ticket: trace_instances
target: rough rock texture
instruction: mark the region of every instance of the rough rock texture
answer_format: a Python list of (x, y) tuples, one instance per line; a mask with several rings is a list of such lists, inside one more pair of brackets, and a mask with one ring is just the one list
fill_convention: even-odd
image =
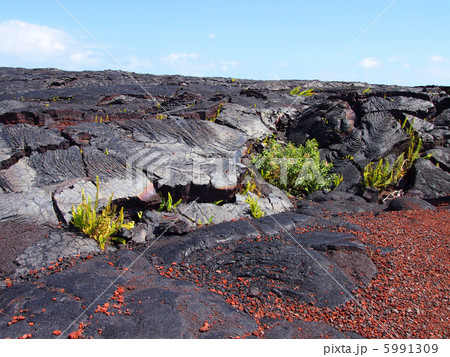
[[(448, 165), (446, 151), (450, 134), (448, 94), (440, 88), (420, 87), (370, 86), (370, 93), (362, 94), (367, 84), (357, 83), (302, 81), (249, 81), (243, 80), (190, 78), (178, 76), (133, 75), (134, 79), (127, 73), (110, 71), (82, 73), (53, 70), (34, 70), (2, 68), (0, 84), (0, 192), (28, 194), (39, 187), (55, 198), (54, 211), (41, 214), (39, 220), (54, 223), (52, 216), (56, 214), (59, 220), (70, 220), (70, 208), (79, 193), (69, 185), (87, 177), (93, 182), (98, 174), (103, 184), (105, 198), (113, 191), (118, 200), (147, 202), (147, 207), (158, 203), (156, 188), (164, 197), (169, 191), (175, 199), (208, 203), (217, 200), (232, 202), (244, 176), (246, 150), (254, 140), (262, 139), (273, 133), (299, 144), (312, 137), (319, 141), (322, 157), (334, 164), (334, 171), (343, 175), (344, 181), (337, 190), (361, 194), (361, 172), (367, 164), (382, 157), (397, 155), (408, 146), (408, 138), (402, 125), (405, 120), (421, 135), (426, 150), (436, 152), (433, 163), (439, 163), (442, 171), (433, 175), (448, 182)], [(422, 180), (420, 171), (416, 176), (410, 175), (404, 186), (406, 191), (411, 188), (422, 190), (425, 197), (446, 196), (449, 187)], [(296, 101), (289, 93), (296, 86), (313, 89), (317, 94)], [(260, 201), (269, 213), (282, 211), (290, 207), (269, 197), (269, 202)], [(27, 219), (19, 211), (18, 204), (7, 208), (11, 219)], [(6, 206), (1, 199), (0, 207)], [(38, 214), (31, 212), (33, 219)]]
[(445, 196), (449, 194), (450, 190), (450, 173), (445, 171), (428, 160), (418, 159), (414, 165), (414, 172), (412, 189), (421, 192), (424, 198), (432, 198)]
[(24, 223), (18, 224), (14, 222), (8, 222), (4, 223), (0, 223), (0, 244), (2, 248), (2, 253), (0, 256), (0, 277), (4, 277), (12, 275), (17, 267), (17, 266), (14, 262), (16, 258), (20, 255), (30, 246), (42, 240), (47, 238), (51, 231), (49, 227), (41, 225), (32, 225)]
[(51, 194), (41, 189), (35, 189), (25, 192), (18, 192), (6, 193), (1, 196), (0, 205), (0, 222), (13, 221), (19, 224), (22, 222), (42, 224), (57, 224), (58, 222), (57, 216), (54, 210)]
[[(92, 72), (68, 72), (52, 69), (0, 69), (0, 240), (6, 243), (1, 263), (0, 314), (0, 336), (49, 338), (58, 336), (76, 338), (210, 338), (243, 337), (290, 338), (359, 338), (355, 333), (338, 330), (331, 320), (318, 322), (306, 321), (305, 309), (321, 309), (330, 314), (355, 303), (358, 290), (372, 285), (379, 267), (373, 257), (395, 251), (395, 241), (383, 247), (360, 243), (370, 232), (342, 218), (343, 213), (432, 208), (420, 198), (441, 200), (450, 194), (450, 104), (449, 87), (423, 87), (369, 86), (364, 83), (304, 81), (261, 81), (143, 75), (114, 71)], [(271, 135), (300, 144), (314, 137), (319, 143), (321, 157), (333, 164), (333, 172), (341, 174), (345, 180), (333, 192), (316, 192), (301, 200), (290, 199), (282, 191), (264, 182), (251, 166), (249, 152), (261, 150), (260, 142)], [(99, 177), (99, 204), (103, 207), (113, 193), (114, 203), (125, 208), (126, 218), (140, 221), (133, 230), (119, 232), (129, 245), (100, 252), (94, 241), (68, 229), (72, 206), (80, 203), (82, 191), (93, 198), (96, 193), (95, 181)], [(393, 200), (390, 192), (364, 190), (361, 184), (363, 170), (370, 161), (396, 157), (408, 147), (409, 126), (422, 138), (425, 153), (433, 154), (429, 160), (419, 159), (401, 182), (400, 198)], [(246, 194), (257, 197), (266, 217), (251, 220)], [(314, 96), (299, 99), (288, 93), (295, 87), (314, 90)], [(242, 194), (251, 176), (256, 183), (255, 192)], [(174, 202), (183, 201), (176, 208), (168, 209), (169, 192)], [(376, 204), (380, 197), (386, 198), (386, 204)]]
[(431, 204), (417, 197), (399, 197), (389, 202), (388, 206), (386, 210), (389, 211), (396, 211), (413, 210), (428, 209), (435, 210), (436, 208)]
[(18, 267), (12, 276), (18, 276), (27, 275), (32, 270), (38, 270), (43, 267), (47, 268), (55, 264), (59, 258), (67, 258), (77, 256), (84, 257), (88, 255), (98, 253), (100, 249), (95, 241), (74, 233), (55, 230), (46, 238), (30, 246), (20, 255), (14, 260)]
[(325, 192), (321, 191), (317, 191), (305, 197), (307, 199), (300, 201), (297, 205), (297, 212), (301, 213), (306, 212), (311, 212), (315, 211), (320, 215), (325, 214), (334, 215), (345, 212), (348, 213), (355, 212), (353, 213), (359, 212), (380, 211), (384, 209), (384, 205), (368, 202), (362, 197), (340, 191)]

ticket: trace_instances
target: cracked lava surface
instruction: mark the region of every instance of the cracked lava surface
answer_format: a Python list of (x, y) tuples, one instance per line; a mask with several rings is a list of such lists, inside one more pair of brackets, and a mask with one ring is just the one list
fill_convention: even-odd
[[(379, 271), (368, 287), (352, 291), (357, 298), (333, 309), (298, 302), (285, 296), (279, 296), (271, 291), (265, 296), (247, 296), (239, 287), (252, 284), (252, 279), (238, 277), (233, 281), (221, 278), (219, 273), (209, 281), (204, 281), (203, 266), (191, 266), (188, 270), (175, 266), (159, 270), (163, 276), (189, 279), (200, 285), (206, 284), (210, 290), (223, 296), (228, 303), (252, 315), (259, 324), (259, 330), (253, 334), (262, 337), (265, 331), (273, 326), (278, 319), (290, 321), (297, 319), (327, 323), (341, 331), (353, 331), (366, 338), (448, 338), (450, 333), (450, 307), (449, 303), (450, 289), (450, 275), (448, 268), (450, 261), (449, 249), (450, 243), (450, 212), (447, 208), (434, 211), (415, 210), (400, 212), (342, 214), (341, 218), (366, 228), (366, 232), (347, 231), (354, 234), (367, 246), (368, 252)], [(382, 248), (395, 248), (387, 254)], [(265, 323), (265, 317), (272, 321), (272, 326)]]

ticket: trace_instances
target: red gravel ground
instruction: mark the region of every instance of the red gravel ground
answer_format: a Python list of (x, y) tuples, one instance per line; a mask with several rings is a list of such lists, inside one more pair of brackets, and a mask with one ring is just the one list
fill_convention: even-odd
[(379, 249), (368, 251), (380, 273), (372, 280), (368, 288), (355, 291), (358, 301), (351, 301), (344, 306), (331, 310), (304, 306), (306, 312), (303, 316), (305, 320), (326, 322), (341, 330), (354, 331), (367, 338), (448, 338), (450, 334), (450, 274), (449, 270), (450, 256), (450, 211), (446, 209), (432, 211), (385, 212), (377, 215), (370, 213), (343, 215), (345, 219), (368, 229), (371, 233), (351, 232), (357, 235), (362, 242), (380, 247), (394, 247), (398, 249), (388, 254), (382, 254)]
[[(251, 279), (238, 278), (236, 284), (218, 279), (208, 283), (210, 290), (223, 296), (228, 303), (251, 314), (258, 322), (266, 317), (291, 321), (296, 319), (325, 322), (342, 331), (353, 331), (366, 338), (448, 338), (450, 334), (450, 307), (449, 303), (450, 289), (449, 255), (450, 241), (450, 209), (441, 209), (434, 211), (415, 210), (400, 212), (384, 212), (380, 214), (367, 213), (342, 215), (343, 219), (359, 225), (367, 229), (368, 233), (347, 231), (358, 236), (361, 241), (369, 246), (397, 248), (387, 254), (376, 248), (368, 248), (368, 253), (372, 258), (379, 271), (368, 287), (353, 292), (357, 299), (335, 309), (319, 308), (310, 304), (301, 304), (288, 298), (280, 298), (271, 293), (263, 299), (255, 299), (239, 292), (239, 285), (251, 285)], [(184, 277), (171, 267), (168, 271), (160, 270), (161, 274), (171, 277)], [(271, 327), (260, 323), (259, 330), (254, 332), (256, 336), (263, 337), (266, 329)], [(200, 285), (200, 270), (193, 269), (194, 276), (189, 278)], [(337, 229), (341, 232), (346, 230), (342, 228)]]
[(336, 310), (338, 316), (326, 311), (318, 311), (318, 316), (345, 330), (352, 330), (368, 338), (390, 337), (395, 338), (448, 338), (450, 334), (450, 269), (450, 211), (446, 209), (433, 211), (414, 211), (382, 213), (376, 216), (369, 214), (346, 215), (347, 220), (367, 228), (371, 233), (355, 233), (362, 242), (383, 247), (394, 247), (398, 250), (382, 256), (379, 251), (371, 252), (379, 272), (368, 288), (356, 292), (361, 306), (351, 303), (344, 307)]
[(334, 310), (305, 307), (308, 311), (306, 320), (324, 321), (342, 330), (354, 331), (367, 338), (448, 338), (450, 334), (450, 269), (450, 211), (446, 209), (433, 211), (423, 211), (387, 212), (376, 215), (371, 213), (347, 215), (342, 216), (350, 221), (368, 229), (370, 233), (353, 232), (364, 243), (382, 247), (394, 247), (398, 249), (388, 254), (381, 254), (380, 250), (368, 250), (379, 271), (368, 287), (355, 292), (358, 299)]

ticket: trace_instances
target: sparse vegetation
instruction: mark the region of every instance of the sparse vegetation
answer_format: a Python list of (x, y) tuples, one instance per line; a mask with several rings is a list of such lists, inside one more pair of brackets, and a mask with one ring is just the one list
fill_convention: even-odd
[[(394, 163), (391, 167), (387, 159), (385, 161), (382, 157), (376, 166), (374, 162), (369, 163), (365, 168), (363, 174), (363, 181), (364, 187), (372, 187), (380, 189), (385, 189), (391, 185), (395, 185), (411, 168), (416, 160), (419, 158), (423, 143), (418, 134), (414, 131), (413, 124), (409, 124), (411, 125), (405, 130), (409, 137), (409, 144), (407, 149), (397, 157)], [(407, 123), (407, 119), (406, 117), (402, 125), (402, 129), (405, 129)]]
[(363, 174), (364, 187), (371, 187), (379, 189), (383, 189), (387, 187), (392, 184), (395, 184), (403, 175), (403, 169), (402, 167), (404, 162), (403, 158), (404, 154), (402, 153), (391, 167), (388, 160), (380, 159), (375, 167), (374, 162), (369, 163), (365, 168)]
[(289, 93), (292, 95), (296, 95), (302, 97), (308, 97), (313, 95), (316, 93), (312, 90), (314, 89), (308, 89), (301, 91), (301, 89), (302, 88), (298, 87), (294, 89)]
[(172, 212), (176, 213), (176, 207), (181, 203), (182, 199), (180, 199), (175, 203), (173, 203), (173, 200), (171, 195), (169, 191), (167, 201), (163, 196), (162, 198), (162, 202), (160, 205), (159, 209), (160, 213), (162, 211)]
[(209, 121), (214, 123), (219, 115), (220, 115), (221, 112), (223, 107), (223, 103), (221, 103), (220, 102), (219, 107), (216, 112), (211, 118), (207, 119)]
[(197, 223), (199, 227), (203, 226), (204, 225), (210, 225), (212, 222), (214, 218), (214, 215), (213, 215), (205, 222), (207, 223), (203, 223), (201, 219), (198, 219), (198, 223)]
[[(95, 115), (94, 122), (103, 123), (103, 118), (102, 116), (98, 117), (98, 115)], [(107, 122), (109, 121), (109, 115), (107, 114), (104, 121)]]
[(96, 182), (96, 195), (94, 204), (88, 194), (87, 201), (84, 189), (82, 191), (82, 202), (76, 207), (72, 205), (72, 223), (75, 227), (79, 228), (82, 232), (96, 241), (101, 249), (104, 249), (109, 239), (117, 242), (124, 243), (123, 239), (113, 236), (122, 228), (130, 229), (134, 227), (134, 222), (124, 223), (124, 217), (123, 206), (117, 215), (117, 206), (112, 205), (113, 195), (112, 193), (108, 203), (99, 215), (97, 212), (98, 207), (99, 185), (99, 179), (97, 175)]
[(265, 212), (263, 211), (262, 210), (258, 202), (258, 198), (254, 198), (249, 194), (247, 194), (247, 197), (245, 201), (246, 202), (249, 204), (252, 217), (256, 218), (260, 218), (265, 216)]
[(273, 138), (267, 140), (266, 145), (261, 154), (253, 155), (252, 162), (260, 172), (262, 177), (270, 183), (286, 191), (290, 194), (297, 196), (303, 194), (308, 194), (320, 189), (328, 190), (341, 181), (340, 175), (334, 174), (329, 174), (332, 164), (321, 160), (316, 139), (307, 140), (304, 145), (296, 146), (290, 142), (284, 146)]
[(251, 180), (248, 180), (245, 186), (246, 187), (243, 187), (239, 193), (242, 195), (246, 195), (248, 192), (252, 192), (253, 193), (257, 190), (255, 181), (253, 179), (249, 179)]

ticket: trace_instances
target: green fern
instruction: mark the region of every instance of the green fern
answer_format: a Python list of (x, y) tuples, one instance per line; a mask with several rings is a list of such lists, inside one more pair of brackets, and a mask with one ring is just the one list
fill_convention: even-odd
[(365, 187), (371, 187), (380, 189), (384, 189), (392, 183), (394, 179), (394, 169), (390, 167), (389, 161), (382, 158), (378, 161), (378, 165), (374, 166), (374, 162), (369, 163), (365, 168), (363, 174), (363, 178)]
[[(206, 222), (205, 225), (209, 225), (213, 222), (214, 216), (213, 214)], [(201, 219), (199, 217), (198, 222), (199, 223), (197, 223), (199, 227), (203, 226), (203, 223)]]
[(408, 122), (406, 117), (405, 119), (401, 124), (401, 126), (409, 137), (409, 144), (407, 149), (397, 157), (396, 161), (392, 167), (389, 166), (389, 162), (381, 159), (375, 167), (373, 162), (368, 164), (365, 168), (363, 174), (363, 182), (365, 187), (372, 187), (381, 189), (385, 189), (390, 185), (395, 185), (411, 168), (416, 160), (421, 157), (420, 153), (422, 149), (423, 143), (420, 137), (415, 131), (413, 127), (414, 122), (406, 128)]
[(301, 91), (299, 90), (302, 88), (298, 87), (296, 88), (289, 93), (292, 95), (296, 95), (302, 97), (307, 97), (311, 96), (315, 94), (313, 90), (314, 89), (309, 89)]
[(171, 195), (169, 191), (167, 200), (163, 198), (161, 203), (159, 209), (160, 212), (165, 210), (168, 212), (172, 212), (176, 213), (176, 207), (181, 203), (182, 199), (180, 199), (175, 203), (173, 203), (173, 200)]
[(332, 164), (321, 160), (316, 139), (307, 140), (304, 145), (296, 146), (289, 142), (284, 146), (272, 138), (267, 141), (262, 153), (258, 154), (252, 156), (251, 160), (264, 179), (275, 186), (286, 191), (290, 194), (297, 196), (305, 193), (308, 194), (321, 189), (328, 190), (340, 180), (337, 174), (329, 174)]
[(124, 223), (124, 217), (123, 206), (120, 210), (118, 216), (116, 206), (112, 205), (113, 195), (112, 193), (108, 203), (101, 213), (97, 215), (99, 190), (99, 179), (97, 175), (96, 180), (96, 195), (94, 205), (89, 194), (86, 201), (85, 189), (82, 189), (82, 202), (76, 207), (72, 205), (72, 223), (75, 227), (79, 228), (82, 232), (96, 241), (101, 249), (105, 249), (106, 244), (110, 239), (116, 241), (123, 242), (123, 239), (112, 236), (115, 234), (122, 228), (130, 229), (134, 227), (134, 222)]
[(258, 198), (253, 198), (251, 195), (247, 194), (247, 197), (245, 201), (246, 202), (248, 203), (250, 207), (251, 215), (255, 218), (260, 218), (265, 216), (265, 212), (263, 211), (259, 205), (258, 200)]

